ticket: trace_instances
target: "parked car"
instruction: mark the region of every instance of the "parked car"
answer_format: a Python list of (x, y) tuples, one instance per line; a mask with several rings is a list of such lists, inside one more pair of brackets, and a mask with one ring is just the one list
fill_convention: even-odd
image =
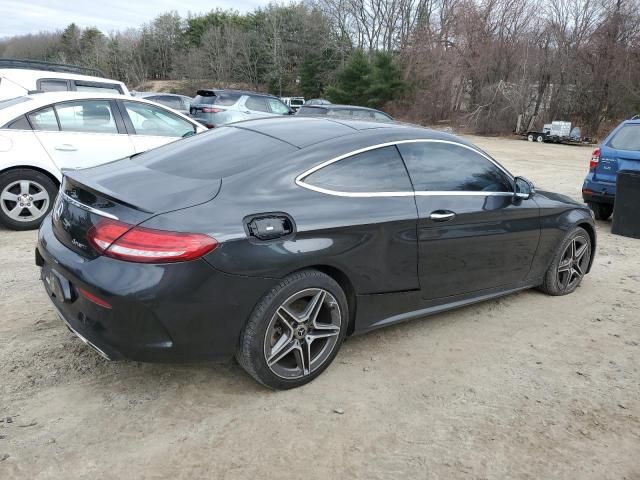
[(357, 119), (362, 120), (374, 120), (388, 122), (393, 121), (392, 117), (381, 111), (365, 107), (346, 105), (341, 105), (332, 104), (328, 105), (304, 105), (298, 110), (297, 115), (304, 116), (322, 116)]
[(630, 170), (640, 171), (640, 119), (631, 119), (623, 122), (613, 130), (592, 154), (589, 167), (589, 171), (583, 183), (582, 192), (583, 199), (590, 207), (598, 220), (606, 220), (612, 215), (614, 208), (617, 175), (619, 171)]
[(305, 99), (302, 97), (281, 97), (282, 102), (286, 105), (291, 109), (295, 111), (297, 111), (301, 106), (305, 104)]
[(587, 207), (559, 194), (536, 191), (528, 180), (515, 176), (475, 146), (453, 135), (400, 124), (315, 118), (244, 121), (107, 165), (67, 173), (53, 213), (41, 225), (36, 257), (47, 292), (68, 327), (107, 358), (158, 362), (236, 358), (253, 378), (274, 389), (298, 387), (319, 375), (334, 359), (345, 337), (535, 286), (552, 295), (573, 293), (591, 267), (596, 240), (593, 220)]
[(284, 115), (289, 115), (296, 113), (286, 105), (278, 98), (272, 95), (260, 93), (234, 90), (224, 90), (198, 90), (190, 109), (190, 116), (209, 128), (219, 127), (226, 124), (243, 120)]
[(28, 60), (0, 59), (0, 100), (18, 97), (37, 91), (43, 92), (58, 91), (69, 91), (103, 93), (130, 94), (125, 84), (119, 81), (105, 78), (98, 70), (70, 65)]
[(330, 101), (323, 99), (310, 99), (305, 101), (304, 105), (330, 105), (331, 103)]
[(190, 108), (193, 98), (183, 95), (169, 93), (149, 92), (144, 92), (134, 91), (130, 93), (134, 96), (158, 103), (188, 116), (190, 112)]
[(0, 222), (9, 228), (21, 230), (36, 228), (51, 208), (62, 178), (62, 170), (89, 167), (132, 155), (207, 130), (191, 119), (172, 110), (145, 100), (123, 95), (103, 95), (99, 93), (57, 92), (37, 94), (0, 101)]

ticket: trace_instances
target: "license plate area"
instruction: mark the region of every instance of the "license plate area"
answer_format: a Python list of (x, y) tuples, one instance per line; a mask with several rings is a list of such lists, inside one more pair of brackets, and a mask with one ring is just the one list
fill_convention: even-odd
[(41, 278), (45, 286), (47, 292), (51, 298), (63, 303), (71, 303), (77, 298), (76, 293), (74, 288), (70, 281), (66, 279), (63, 275), (45, 263), (43, 263), (41, 273)]

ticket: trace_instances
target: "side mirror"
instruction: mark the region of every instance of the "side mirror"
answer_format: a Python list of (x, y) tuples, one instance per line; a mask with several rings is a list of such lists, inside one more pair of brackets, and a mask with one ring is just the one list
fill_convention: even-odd
[(535, 193), (535, 188), (532, 182), (523, 177), (515, 177), (514, 193), (514, 197), (520, 199), (530, 199)]

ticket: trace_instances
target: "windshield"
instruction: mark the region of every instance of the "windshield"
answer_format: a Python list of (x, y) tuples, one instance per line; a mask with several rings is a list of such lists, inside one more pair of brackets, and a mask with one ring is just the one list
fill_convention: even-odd
[(635, 151), (640, 151), (640, 124), (629, 124), (622, 127), (609, 142), (609, 146), (615, 149)]
[(231, 106), (240, 98), (241, 94), (236, 94), (224, 93), (220, 92), (220, 93), (213, 95), (197, 95), (194, 99), (193, 104), (205, 104), (212, 105)]
[(19, 97), (5, 100), (0, 100), (0, 110), (31, 100), (31, 98), (24, 96), (23, 97)]

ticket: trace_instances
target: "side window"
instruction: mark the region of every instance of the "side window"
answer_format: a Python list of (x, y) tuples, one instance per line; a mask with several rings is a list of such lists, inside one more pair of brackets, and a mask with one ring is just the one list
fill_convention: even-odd
[(342, 117), (340, 118), (351, 117), (353, 112), (349, 109), (328, 109), (327, 111), (327, 115), (329, 116)]
[(265, 97), (249, 96), (245, 103), (246, 108), (250, 110), (270, 113), (271, 111), (268, 106)]
[(30, 130), (32, 129), (30, 125), (27, 120), (26, 116), (22, 116), (9, 123), (5, 128), (17, 130)]
[(60, 125), (61, 131), (91, 133), (97, 133), (118, 134), (116, 123), (111, 108), (110, 102), (105, 100), (86, 100), (82, 101), (60, 103), (55, 106)]
[(390, 117), (385, 114), (378, 112), (373, 112), (374, 118), (377, 120), (387, 121), (390, 120)]
[(37, 82), (37, 86), (38, 90), (45, 92), (62, 91), (69, 91), (69, 85), (67, 80), (59, 79), (61, 80), (53, 79), (39, 79)]
[(272, 112), (276, 114), (282, 115), (286, 115), (289, 114), (289, 109), (284, 103), (277, 99), (272, 98), (268, 98), (267, 100)]
[(58, 124), (55, 113), (52, 107), (48, 107), (34, 112), (29, 113), (28, 116), (30, 122), (33, 126), (35, 130), (50, 131), (58, 131), (59, 129)]
[(412, 185), (397, 150), (393, 145), (353, 155), (328, 165), (314, 172), (302, 179), (304, 183), (331, 191), (348, 193), (383, 192), (413, 192)]
[(152, 105), (128, 101), (123, 102), (137, 135), (176, 137), (185, 137), (195, 133), (195, 128), (191, 123), (165, 110)]
[(468, 148), (454, 144), (434, 142), (400, 143), (398, 147), (410, 174), (416, 191), (473, 191), (496, 192), (513, 192), (511, 182), (506, 174), (494, 164), (483, 156)]
[(119, 94), (123, 93), (121, 86), (117, 84), (107, 83), (85, 83), (78, 81), (74, 81), (75, 91), (85, 92)]
[(182, 102), (180, 97), (174, 97), (164, 95), (166, 96), (159, 96), (149, 97), (146, 99), (156, 102), (173, 109), (178, 110), (182, 110)]
[(358, 119), (372, 120), (373, 116), (372, 112), (365, 110), (353, 110), (352, 113), (353, 118)]

